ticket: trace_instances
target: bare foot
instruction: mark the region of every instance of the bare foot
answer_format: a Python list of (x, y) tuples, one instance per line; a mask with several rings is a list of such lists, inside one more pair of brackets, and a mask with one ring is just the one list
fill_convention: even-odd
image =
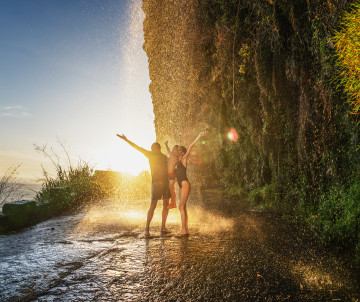
[(175, 237), (180, 238), (189, 236), (189, 233), (186, 233), (180, 232), (176, 234)]
[(149, 238), (150, 236), (150, 235), (149, 231), (145, 231), (144, 236), (145, 238)]
[(171, 233), (171, 230), (170, 230), (166, 228), (162, 228), (161, 231), (163, 233)]
[(168, 207), (168, 209), (176, 208), (176, 204), (169, 204)]

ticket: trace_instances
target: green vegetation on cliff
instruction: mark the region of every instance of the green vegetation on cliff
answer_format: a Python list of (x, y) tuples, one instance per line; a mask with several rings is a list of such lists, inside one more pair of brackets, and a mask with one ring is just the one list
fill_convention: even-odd
[(342, 85), (349, 98), (349, 103), (353, 106), (352, 113), (358, 115), (360, 110), (360, 2), (354, 4), (353, 9), (344, 15), (341, 22), (342, 27), (341, 30), (336, 33), (332, 39), (336, 42), (337, 58), (336, 63), (340, 70), (338, 77), (339, 84)]
[[(156, 132), (159, 142), (167, 138), (174, 143), (188, 144), (202, 126), (210, 129), (205, 144), (197, 148), (203, 162), (199, 178), (206, 184), (215, 184), (210, 180), (219, 180), (228, 192), (239, 194), (247, 193), (251, 202), (293, 213), (316, 228), (327, 242), (343, 244), (353, 241), (360, 253), (359, 227), (360, 217), (360, 191), (359, 168), (360, 160), (358, 148), (359, 129), (353, 116), (348, 114), (350, 108), (347, 102), (349, 91), (344, 81), (333, 80), (346, 75), (349, 67), (342, 67), (349, 53), (342, 57), (341, 47), (347, 24), (341, 24), (340, 17), (350, 10), (350, 17), (360, 13), (346, 1), (333, 0), (325, 1), (228, 0), (178, 1), (143, 0), (143, 7), (146, 17), (144, 22), (145, 48), (149, 59), (150, 87), (154, 107)], [(237, 129), (238, 141), (231, 141), (227, 135), (230, 128)], [(357, 74), (350, 78), (350, 87), (359, 86), (360, 81)], [(357, 37), (358, 30), (350, 33)]]

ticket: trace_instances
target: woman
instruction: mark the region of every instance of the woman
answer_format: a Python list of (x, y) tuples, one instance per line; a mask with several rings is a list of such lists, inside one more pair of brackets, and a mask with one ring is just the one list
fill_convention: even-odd
[(179, 146), (178, 145), (174, 145), (172, 151), (170, 151), (170, 149), (168, 145), (168, 141), (165, 141), (165, 145), (168, 153), (169, 154), (168, 163), (168, 170), (169, 188), (171, 196), (171, 201), (168, 206), (168, 209), (176, 208), (176, 200), (175, 189), (176, 177), (175, 173), (176, 171), (176, 167), (179, 161), (178, 150)]
[(199, 139), (205, 135), (205, 130), (198, 135), (198, 136), (191, 145), (187, 149), (183, 146), (179, 147), (179, 161), (177, 165), (176, 172), (176, 176), (180, 190), (180, 197), (179, 208), (181, 216), (181, 229), (179, 233), (174, 236), (178, 237), (183, 237), (189, 235), (188, 228), (188, 217), (187, 213), (186, 204), (191, 188), (189, 181), (188, 181), (186, 173), (187, 161), (193, 147), (199, 140)]

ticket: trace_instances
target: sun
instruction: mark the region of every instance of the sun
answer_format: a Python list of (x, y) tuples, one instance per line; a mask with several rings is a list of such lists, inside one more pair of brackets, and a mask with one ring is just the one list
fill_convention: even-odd
[(147, 159), (143, 154), (132, 151), (133, 152), (122, 152), (120, 156), (115, 156), (112, 161), (113, 163), (114, 170), (121, 172), (128, 173), (134, 175), (138, 175), (141, 171), (148, 170), (149, 170), (149, 164)]
[(96, 165), (96, 169), (103, 170), (108, 170), (117, 171), (126, 174), (130, 174), (136, 176), (142, 171), (146, 170), (150, 170), (148, 161), (146, 157), (141, 153), (130, 146), (126, 144), (127, 145), (119, 143), (117, 147), (107, 151), (102, 154), (98, 161)]

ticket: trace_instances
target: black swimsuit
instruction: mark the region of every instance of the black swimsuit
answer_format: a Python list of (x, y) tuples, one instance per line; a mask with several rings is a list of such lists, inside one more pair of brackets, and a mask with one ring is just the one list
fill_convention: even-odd
[(187, 181), (189, 182), (186, 174), (186, 168), (182, 163), (180, 160), (176, 167), (176, 176), (178, 183), (179, 187), (182, 188), (182, 181), (186, 180)]

